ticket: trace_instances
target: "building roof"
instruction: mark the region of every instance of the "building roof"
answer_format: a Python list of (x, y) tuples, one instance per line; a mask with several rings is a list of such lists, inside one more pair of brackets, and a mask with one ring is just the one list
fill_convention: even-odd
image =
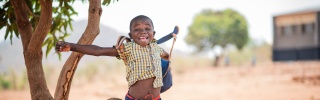
[(272, 15), (276, 17), (276, 16), (289, 15), (300, 14), (307, 13), (320, 12), (320, 7), (318, 6), (316, 7), (311, 7), (300, 9), (296, 9), (288, 11), (282, 12), (283, 13), (279, 13)]

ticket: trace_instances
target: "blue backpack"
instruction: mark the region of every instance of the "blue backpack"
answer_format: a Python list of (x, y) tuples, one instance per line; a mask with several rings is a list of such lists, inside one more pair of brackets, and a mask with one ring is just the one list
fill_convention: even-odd
[(162, 93), (168, 90), (173, 85), (172, 76), (170, 65), (170, 60), (172, 53), (173, 47), (176, 40), (176, 37), (173, 38), (173, 33), (174, 34), (177, 35), (179, 31), (179, 27), (177, 26), (176, 25), (172, 33), (169, 34), (161, 38), (157, 41), (157, 44), (159, 44), (163, 43), (168, 40), (172, 38), (174, 39), (173, 40), (172, 46), (170, 52), (169, 56), (169, 60), (161, 59), (162, 72), (163, 80), (163, 87), (162, 85), (160, 93)]
[(160, 93), (162, 93), (166, 91), (171, 87), (173, 83), (172, 82), (172, 78), (171, 69), (169, 68), (170, 62), (170, 61), (162, 59), (161, 60), (162, 71), (163, 81), (163, 87), (162, 85)]

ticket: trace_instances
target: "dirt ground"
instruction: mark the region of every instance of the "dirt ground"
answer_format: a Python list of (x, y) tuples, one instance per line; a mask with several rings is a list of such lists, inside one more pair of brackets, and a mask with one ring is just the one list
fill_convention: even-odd
[[(186, 69), (177, 71), (173, 68), (173, 77), (174, 81), (173, 86), (170, 90), (160, 95), (165, 100), (320, 100), (320, 62), (314, 61), (308, 62), (296, 62), (274, 63), (266, 63), (253, 66), (249, 65), (245, 66), (229, 66), (227, 67), (223, 66), (217, 67), (207, 66), (187, 68)], [(109, 98), (114, 97), (123, 99), (125, 94), (127, 91), (127, 84), (124, 77), (124, 73), (122, 76), (104, 77), (104, 79), (96, 79), (88, 83), (77, 81), (72, 84), (69, 100), (106, 100)], [(25, 100), (29, 100), (30, 98), (29, 90), (16, 91), (14, 90), (2, 90), (0, 93), (0, 100)], [(50, 86), (51, 94), (54, 94), (55, 86)]]

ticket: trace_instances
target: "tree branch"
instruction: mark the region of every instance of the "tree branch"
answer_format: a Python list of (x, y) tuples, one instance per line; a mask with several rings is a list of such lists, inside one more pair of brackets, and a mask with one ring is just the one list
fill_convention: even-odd
[(23, 46), (23, 51), (26, 51), (27, 49), (27, 47), (31, 38), (32, 34), (32, 26), (28, 19), (28, 15), (26, 9), (22, 8), (25, 6), (27, 6), (26, 2), (23, 0), (10, 0), (11, 3), (14, 9), (15, 16), (16, 20), (17, 28), (18, 26), (18, 31), (20, 34)]
[(30, 8), (26, 5), (24, 5), (25, 8), (23, 9), (26, 9), (29, 15), (31, 15), (35, 17), (40, 17), (40, 16), (33, 13)]
[(43, 70), (42, 61), (42, 46), (44, 39), (46, 36), (51, 26), (52, 12), (52, 0), (38, 0), (40, 1), (41, 9), (41, 14), (39, 23), (36, 28), (34, 33), (32, 33), (32, 26), (30, 22), (29, 21), (28, 15), (25, 7), (27, 6), (26, 2), (23, 0), (11, 0), (12, 6), (13, 4), (16, 19), (16, 23), (18, 27), (18, 30), (21, 36), (23, 47), (23, 51), (26, 68), (27, 70), (28, 80), (30, 88), (31, 99), (36, 100), (52, 100), (53, 98), (48, 89), (45, 78)]
[(40, 2), (41, 8), (40, 17), (38, 25), (37, 25), (34, 33), (31, 38), (30, 42), (28, 46), (28, 50), (33, 51), (42, 52), (42, 45), (44, 41), (44, 40), (48, 33), (50, 29), (52, 20), (52, 0), (39, 0)]
[[(82, 58), (84, 54), (73, 52), (67, 60), (62, 69), (60, 73), (60, 75), (57, 84), (54, 97), (55, 100), (60, 100), (65, 99), (63, 100), (68, 100), (69, 95), (71, 86), (72, 79), (76, 70), (78, 64), (80, 59)], [(100, 22), (100, 18), (102, 10), (101, 5), (101, 0), (90, 0), (89, 5), (89, 12), (88, 23), (85, 31), (82, 36), (78, 42), (80, 44), (92, 44), (93, 41), (99, 33), (100, 31), (99, 26)]]

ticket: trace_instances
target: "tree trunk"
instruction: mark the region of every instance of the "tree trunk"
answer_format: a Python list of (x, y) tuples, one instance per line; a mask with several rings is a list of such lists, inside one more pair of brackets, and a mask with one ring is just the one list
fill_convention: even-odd
[(220, 60), (220, 56), (217, 56), (216, 54), (214, 61), (213, 66), (218, 67), (219, 65)]
[[(83, 56), (84, 54), (73, 52), (67, 60), (62, 69), (60, 73), (60, 75), (57, 84), (54, 97), (55, 100), (63, 100), (61, 99), (68, 100), (69, 95), (71, 83), (78, 64), (80, 60)], [(102, 13), (101, 2), (101, 0), (90, 0), (89, 5), (89, 11), (88, 24), (85, 31), (82, 36), (78, 42), (78, 44), (91, 44), (96, 37), (99, 33), (100, 31), (99, 27), (100, 23), (100, 17)]]
[(17, 21), (18, 30), (21, 36), (23, 47), (23, 51), (28, 78), (30, 90), (31, 98), (33, 100), (52, 100), (53, 98), (50, 93), (47, 86), (42, 66), (42, 45), (45, 38), (51, 26), (52, 18), (52, 0), (40, 0), (41, 9), (41, 13), (38, 25), (35, 29), (34, 33), (32, 33), (32, 28), (31, 24), (28, 19), (27, 9), (28, 9), (24, 0), (11, 0), (11, 2), (14, 8), (15, 16), (15, 17)]
[[(227, 59), (225, 57), (227, 56), (225, 56), (226, 54), (225, 55), (226, 51), (225, 53), (226, 49), (227, 48), (223, 47), (221, 53), (216, 55), (215, 56), (214, 63), (213, 61), (213, 66), (218, 67), (220, 64), (221, 60), (225, 60), (224, 61)], [(228, 66), (230, 62), (228, 61), (228, 62), (224, 62), (225, 64), (228, 63)], [(229, 57), (228, 59), (229, 60)]]

